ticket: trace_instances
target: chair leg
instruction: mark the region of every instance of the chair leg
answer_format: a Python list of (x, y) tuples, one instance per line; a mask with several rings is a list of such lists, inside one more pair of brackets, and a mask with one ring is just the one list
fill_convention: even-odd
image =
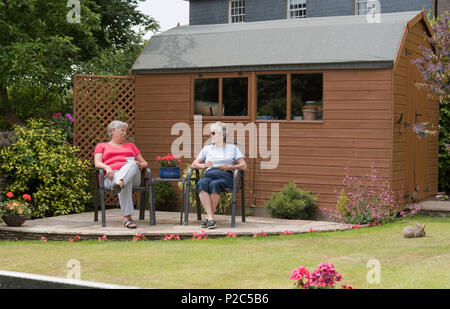
[(94, 222), (98, 222), (98, 209), (99, 211), (98, 202), (98, 198), (99, 198), (98, 194), (99, 188), (97, 187), (95, 188), (94, 205)]
[(101, 202), (102, 220), (102, 227), (106, 227), (106, 220), (105, 203), (105, 190), (103, 189), (100, 190), (101, 194)]
[(139, 193), (140, 197), (139, 214), (139, 220), (144, 220), (145, 218), (145, 191), (140, 191)]
[(196, 191), (196, 204), (197, 216), (197, 220), (200, 221), (201, 221), (201, 206), (202, 208), (199, 196), (199, 192)]
[(236, 207), (236, 197), (237, 193), (236, 190), (233, 190), (232, 203), (232, 210), (231, 227), (233, 228), (235, 227), (235, 223)]
[(242, 183), (241, 190), (241, 204), (242, 218), (242, 222), (246, 222), (245, 207), (245, 192), (244, 183)]
[(185, 196), (184, 201), (184, 209), (185, 213), (184, 224), (186, 226), (188, 225), (189, 215), (189, 211), (190, 193), (190, 183), (188, 179), (188, 184), (186, 184)]
[(180, 213), (180, 225), (184, 224), (183, 223), (183, 215), (185, 203), (184, 197), (185, 199), (185, 182), (183, 179), (182, 183), (181, 196)]
[(150, 225), (154, 225), (156, 224), (155, 215), (155, 205), (154, 190), (153, 183), (152, 181), (149, 185), (149, 211), (150, 221)]

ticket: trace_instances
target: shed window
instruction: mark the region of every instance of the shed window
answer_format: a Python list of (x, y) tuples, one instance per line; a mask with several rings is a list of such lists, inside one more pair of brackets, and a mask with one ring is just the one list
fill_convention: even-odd
[(323, 85), (323, 74), (291, 74), (291, 120), (322, 120), (322, 107)]
[(245, 20), (245, 0), (230, 0), (229, 3), (229, 20), (231, 23), (244, 22)]
[(195, 79), (194, 84), (194, 113), (198, 115), (209, 116), (217, 116), (219, 113), (219, 78), (212, 78), (210, 79)]
[(248, 94), (249, 88), (248, 77), (224, 77), (222, 78), (199, 78), (194, 80), (194, 114), (205, 116), (248, 116)]
[(286, 119), (287, 85), (287, 76), (284, 74), (271, 74), (267, 75), (258, 75), (257, 80), (257, 119), (264, 120), (279, 120)]
[(224, 116), (248, 116), (248, 78), (244, 77), (242, 78), (223, 78), (222, 82), (223, 90), (223, 94), (222, 99), (223, 108), (222, 106)]
[(306, 0), (288, 0), (288, 18), (293, 19), (301, 18), (305, 18), (306, 16)]

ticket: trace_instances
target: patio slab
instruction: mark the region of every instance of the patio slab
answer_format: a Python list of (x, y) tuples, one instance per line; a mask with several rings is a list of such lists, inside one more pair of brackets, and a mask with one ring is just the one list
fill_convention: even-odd
[(121, 240), (131, 240), (136, 233), (144, 234), (149, 239), (164, 239), (164, 235), (176, 234), (183, 238), (191, 238), (194, 233), (204, 230), (209, 238), (226, 236), (228, 232), (235, 232), (239, 236), (252, 236), (263, 231), (268, 235), (278, 235), (286, 230), (296, 233), (310, 232), (311, 227), (314, 231), (320, 232), (352, 229), (351, 225), (331, 222), (302, 220), (291, 220), (249, 216), (245, 218), (247, 222), (241, 222), (241, 216), (236, 216), (236, 228), (230, 228), (231, 216), (227, 215), (216, 215), (217, 229), (208, 230), (201, 228), (195, 214), (189, 214), (189, 225), (180, 225), (180, 214), (176, 212), (156, 212), (156, 225), (150, 226), (147, 212), (145, 220), (137, 220), (137, 215), (133, 216), (139, 226), (135, 229), (128, 229), (123, 226), (121, 210), (117, 208), (106, 210), (106, 227), (102, 228), (100, 217), (98, 222), (93, 221), (93, 212), (89, 212), (27, 221), (20, 227), (8, 227), (5, 223), (0, 223), (0, 239), (11, 240), (39, 239), (44, 236), (49, 240), (65, 240), (78, 234), (83, 239), (94, 239), (106, 235), (108, 239)]

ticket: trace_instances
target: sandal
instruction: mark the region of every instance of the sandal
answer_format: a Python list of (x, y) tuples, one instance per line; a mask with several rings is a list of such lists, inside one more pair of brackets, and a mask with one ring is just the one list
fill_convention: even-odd
[(135, 222), (130, 218), (129, 218), (123, 223), (125, 227), (130, 228), (137, 228), (137, 226)]

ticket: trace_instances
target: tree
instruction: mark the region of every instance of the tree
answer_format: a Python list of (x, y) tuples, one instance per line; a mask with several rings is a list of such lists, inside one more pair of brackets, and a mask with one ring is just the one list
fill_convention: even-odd
[(431, 19), (429, 14), (428, 18), (432, 27), (432, 36), (427, 38), (433, 49), (427, 47), (419, 46), (423, 53), (423, 57), (417, 58), (414, 62), (423, 76), (424, 82), (415, 84), (417, 87), (427, 89), (428, 93), (431, 98), (438, 99), (440, 104), (439, 118), (440, 126), (439, 131), (428, 130), (428, 123), (420, 123), (414, 124), (414, 130), (420, 139), (426, 135), (430, 135), (439, 134), (439, 184), (440, 190), (446, 191), (450, 191), (450, 104), (449, 83), (450, 65), (449, 61), (450, 55), (449, 46), (450, 48), (450, 33), (449, 12), (445, 11), (440, 17)]
[[(71, 79), (74, 73), (82, 71), (84, 67), (92, 67), (92, 63), (97, 63), (94, 59), (108, 55), (120, 55), (135, 45), (142, 46), (142, 32), (135, 31), (134, 27), (139, 26), (141, 31), (157, 30), (160, 25), (152, 18), (143, 14), (137, 10), (138, 3), (144, 0), (85, 0), (81, 1), (47, 0), (5, 0), (0, 2), (0, 99), (7, 108), (2, 112), (11, 112), (12, 109), (8, 102), (8, 88), (12, 86), (44, 88), (46, 92), (62, 94), (70, 88), (72, 84)], [(67, 18), (73, 8), (67, 5), (73, 2), (80, 4), (80, 22), (72, 22)]]

